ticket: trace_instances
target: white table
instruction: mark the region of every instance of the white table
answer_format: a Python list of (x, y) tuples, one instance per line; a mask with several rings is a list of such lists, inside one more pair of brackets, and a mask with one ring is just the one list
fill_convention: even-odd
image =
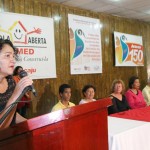
[(109, 116), (108, 119), (108, 130), (109, 146), (109, 150), (150, 150), (150, 122), (138, 121), (126, 119), (123, 119)]

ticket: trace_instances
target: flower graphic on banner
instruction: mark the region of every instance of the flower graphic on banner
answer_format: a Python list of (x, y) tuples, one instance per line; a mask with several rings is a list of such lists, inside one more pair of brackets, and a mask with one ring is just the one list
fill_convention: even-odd
[(122, 51), (122, 61), (125, 61), (128, 55), (129, 51), (128, 46), (125, 41), (128, 39), (126, 38), (123, 34), (120, 38), (122, 49), (123, 53)]
[(121, 63), (125, 61), (126, 61), (127, 58), (129, 53), (129, 49), (127, 43), (125, 42), (127, 39), (123, 34), (120, 38), (119, 40), (119, 37), (116, 37), (116, 50), (115, 48), (116, 52), (116, 56), (118, 60), (119, 63)]
[(70, 39), (70, 59), (72, 60), (80, 55), (84, 49), (84, 44), (83, 40), (85, 37), (84, 32), (80, 29), (76, 29), (75, 32), (75, 34), (71, 28), (69, 29)]

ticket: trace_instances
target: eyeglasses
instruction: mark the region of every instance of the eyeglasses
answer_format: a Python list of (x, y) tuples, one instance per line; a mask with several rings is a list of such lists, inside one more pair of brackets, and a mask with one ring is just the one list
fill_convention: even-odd
[(8, 52), (4, 54), (3, 54), (5, 59), (15, 59), (16, 61), (17, 57), (15, 54), (13, 54)]

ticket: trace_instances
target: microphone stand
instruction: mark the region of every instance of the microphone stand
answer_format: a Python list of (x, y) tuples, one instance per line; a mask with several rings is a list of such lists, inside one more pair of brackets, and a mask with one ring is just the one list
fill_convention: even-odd
[(12, 103), (6, 112), (2, 117), (0, 120), (0, 124), (2, 124), (2, 123), (7, 117), (12, 110), (16, 104), (16, 103), (20, 101), (20, 100), (29, 89), (29, 87), (26, 87), (21, 94), (14, 103)]

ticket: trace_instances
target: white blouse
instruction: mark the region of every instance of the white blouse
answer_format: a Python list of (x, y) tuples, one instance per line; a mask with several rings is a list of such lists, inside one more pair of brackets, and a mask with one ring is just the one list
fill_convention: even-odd
[[(81, 102), (80, 100), (79, 105), (82, 104), (88, 103), (90, 102), (86, 101), (86, 99), (81, 99)], [(96, 101), (96, 99), (92, 99), (92, 103), (94, 101)]]

